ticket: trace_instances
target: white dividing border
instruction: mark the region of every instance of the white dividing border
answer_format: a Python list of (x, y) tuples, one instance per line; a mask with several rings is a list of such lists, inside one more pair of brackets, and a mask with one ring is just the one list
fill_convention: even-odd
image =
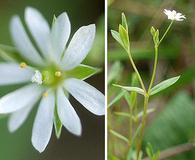
[(108, 44), (107, 46), (108, 41), (107, 36), (108, 38), (108, 22), (107, 24), (108, 20), (107, 22), (108, 13), (107, 0), (105, 0), (105, 11), (104, 9), (105, 14), (104, 19), (105, 17), (105, 42), (104, 40), (105, 44), (105, 160), (107, 160), (108, 144), (107, 137), (108, 139), (107, 134), (107, 75), (108, 71), (107, 67), (109, 66), (107, 66), (108, 58), (107, 60), (108, 46), (107, 48)]

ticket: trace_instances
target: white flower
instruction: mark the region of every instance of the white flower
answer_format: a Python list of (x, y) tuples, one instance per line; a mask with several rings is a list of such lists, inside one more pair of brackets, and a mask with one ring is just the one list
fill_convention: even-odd
[(10, 131), (13, 132), (21, 126), (28, 116), (34, 105), (36, 103), (41, 99), (35, 119), (32, 132), (32, 145), (40, 152), (44, 151), (50, 139), (54, 122), (56, 117), (54, 115), (57, 113), (61, 122), (67, 130), (76, 135), (81, 135), (81, 131), (82, 129), (80, 119), (69, 101), (67, 95), (69, 93), (77, 100), (88, 110), (94, 114), (99, 115), (103, 115), (105, 111), (104, 96), (100, 91), (85, 82), (85, 81), (68, 76), (66, 73), (81, 65), (80, 63), (84, 60), (92, 46), (95, 35), (95, 25), (93, 24), (79, 28), (73, 36), (68, 46), (67, 44), (71, 28), (69, 19), (66, 13), (63, 13), (57, 17), (50, 28), (47, 22), (43, 17), (36, 9), (28, 7), (25, 11), (25, 22), (36, 44), (37, 48), (35, 48), (27, 34), (19, 17), (18, 16), (14, 16), (11, 21), (10, 28), (14, 43), (19, 53), (25, 60), (25, 62), (19, 63), (8, 62), (4, 63), (0, 63), (0, 85), (7, 85), (11, 84), (28, 83), (25, 86), (4, 96), (0, 100), (0, 114), (12, 113), (9, 120), (8, 126)]
[(168, 19), (173, 20), (179, 21), (183, 21), (183, 20), (187, 18), (183, 15), (181, 14), (183, 13), (178, 13), (174, 10), (171, 11), (171, 10), (164, 9), (164, 13), (168, 16)]

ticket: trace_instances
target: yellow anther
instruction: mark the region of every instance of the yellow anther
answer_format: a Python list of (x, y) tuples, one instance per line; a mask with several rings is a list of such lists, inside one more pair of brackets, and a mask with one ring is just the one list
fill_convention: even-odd
[(43, 95), (43, 97), (47, 97), (48, 96), (48, 92), (44, 92)]
[(27, 64), (25, 62), (21, 62), (20, 64), (20, 68), (26, 68), (27, 66)]
[(61, 77), (62, 73), (60, 71), (56, 71), (55, 74), (56, 77)]

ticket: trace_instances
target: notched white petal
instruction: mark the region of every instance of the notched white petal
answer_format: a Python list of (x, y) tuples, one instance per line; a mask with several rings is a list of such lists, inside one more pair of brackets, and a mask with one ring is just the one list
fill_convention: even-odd
[(30, 7), (27, 7), (25, 10), (25, 21), (32, 35), (35, 40), (37, 45), (41, 51), (45, 58), (47, 58), (51, 51), (50, 36), (50, 30), (49, 26), (47, 22), (40, 12), (34, 8)]
[(84, 60), (91, 48), (95, 37), (95, 24), (90, 24), (92, 25), (84, 26), (82, 27), (77, 30), (69, 44), (61, 63), (62, 67), (66, 70), (68, 70), (72, 69), (77, 66)]
[(59, 88), (57, 92), (57, 109), (59, 117), (62, 123), (67, 129), (69, 131), (74, 134), (78, 136), (82, 134), (81, 133), (82, 129), (80, 120), (77, 114), (67, 98), (64, 93), (63, 89), (61, 88)]
[(48, 92), (48, 96), (44, 96), (42, 99), (38, 108), (37, 114), (34, 123), (32, 133), (32, 143), (35, 148), (40, 152), (43, 152), (49, 142), (52, 133), (54, 114), (55, 100), (54, 93), (52, 92)]
[(69, 79), (68, 79), (64, 82), (64, 86), (73, 97), (77, 100), (88, 110), (94, 114), (99, 115), (104, 115), (105, 111), (105, 99), (103, 94), (95, 88), (87, 83), (81, 80), (76, 79), (72, 78)]
[(54, 57), (56, 58), (57, 62), (59, 62), (62, 55), (65, 49), (66, 44), (70, 35), (71, 30), (71, 26), (67, 13), (63, 12), (65, 13), (60, 14), (55, 21), (52, 27), (51, 34), (51, 39), (53, 50)]
[(34, 101), (36, 102), (39, 98), (42, 93), (43, 93), (44, 89), (38, 85), (32, 84), (33, 85), (28, 85), (22, 88), (16, 90), (4, 96), (0, 99), (0, 114), (5, 114), (14, 112), (21, 109), (22, 108), (27, 106), (28, 104), (33, 102)]
[(10, 27), (10, 29), (13, 41), (14, 41), (14, 43), (22, 57), (23, 57), (33, 63), (39, 65), (43, 65), (43, 61), (41, 57), (34, 47), (33, 46), (27, 34), (26, 33), (21, 21), (19, 17), (18, 16), (14, 16), (11, 20)]

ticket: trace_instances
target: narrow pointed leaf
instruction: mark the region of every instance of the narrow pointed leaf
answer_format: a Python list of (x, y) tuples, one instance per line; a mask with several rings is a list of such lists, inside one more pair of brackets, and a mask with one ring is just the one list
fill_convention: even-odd
[(111, 30), (111, 33), (114, 39), (123, 47), (124, 47), (124, 46), (119, 33), (117, 31)]
[(121, 25), (119, 25), (119, 31), (120, 37), (123, 43), (125, 49), (128, 50), (129, 48), (129, 38), (127, 30)]
[(123, 12), (122, 15), (122, 25), (126, 30), (128, 33), (128, 26), (125, 14)]
[(114, 99), (108, 104), (108, 109), (110, 107), (117, 102), (125, 95), (126, 91), (125, 90), (121, 90), (118, 95), (116, 95)]
[(131, 117), (129, 113), (123, 112), (114, 112), (114, 114), (120, 116), (124, 117), (129, 118)]
[(119, 133), (111, 129), (110, 128), (110, 133), (116, 137), (122, 140), (127, 143), (129, 143), (129, 142), (128, 138), (127, 138)]
[(177, 82), (180, 77), (181, 76), (176, 76), (178, 77), (175, 77), (168, 79), (164, 81), (163, 81), (152, 88), (150, 92), (150, 95), (153, 95), (169, 87), (175, 83)]
[(139, 93), (140, 94), (144, 95), (144, 90), (138, 87), (137, 87), (123, 86), (115, 84), (112, 85), (118, 87), (119, 87), (128, 91), (135, 92)]

